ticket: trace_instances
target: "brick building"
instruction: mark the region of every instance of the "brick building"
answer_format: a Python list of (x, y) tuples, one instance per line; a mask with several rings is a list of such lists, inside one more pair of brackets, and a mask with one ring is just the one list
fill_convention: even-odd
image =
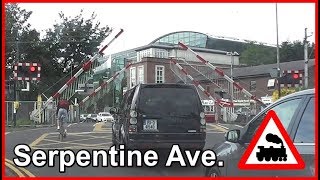
[[(229, 93), (219, 94), (222, 92), (227, 92), (230, 87), (228, 82), (213, 73), (214, 71), (211, 69), (198, 62), (192, 61), (179, 60), (179, 58), (162, 58), (146, 57), (141, 59), (141, 61), (133, 63), (133, 65), (127, 71), (127, 87), (131, 88), (137, 84), (142, 83), (192, 83), (184, 74), (180, 72), (170, 60), (173, 59), (177, 62), (196, 80), (213, 96), (217, 98), (231, 99), (230, 90)], [(237, 67), (233, 69), (233, 79), (253, 95), (260, 99), (267, 97), (271, 99), (272, 93), (276, 90), (277, 86), (275, 79), (272, 75), (272, 71), (277, 67), (277, 64), (270, 64), (266, 65), (245, 67)], [(252, 113), (255, 114), (259, 111), (260, 107), (257, 103), (247, 97), (236, 88), (234, 88), (233, 91), (235, 110), (241, 107), (247, 107), (252, 110)], [(303, 72), (304, 68), (304, 60), (295, 61), (280, 63), (280, 67), (282, 71), (290, 70)], [(309, 88), (314, 88), (314, 73), (315, 63), (314, 59), (310, 59), (308, 64), (309, 78), (309, 83), (308, 81)], [(230, 77), (230, 66), (221, 65), (223, 66), (218, 66), (223, 69), (226, 74)], [(199, 90), (199, 94), (202, 100), (210, 100), (203, 92)]]

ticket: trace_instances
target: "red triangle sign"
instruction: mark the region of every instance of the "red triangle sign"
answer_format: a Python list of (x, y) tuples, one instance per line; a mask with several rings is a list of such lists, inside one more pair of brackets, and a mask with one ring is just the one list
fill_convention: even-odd
[(274, 111), (270, 110), (268, 112), (250, 143), (244, 154), (240, 160), (238, 166), (241, 169), (264, 169), (268, 170), (272, 169), (276, 170), (293, 169), (303, 169), (305, 166), (303, 160), (294, 145), (278, 117)]

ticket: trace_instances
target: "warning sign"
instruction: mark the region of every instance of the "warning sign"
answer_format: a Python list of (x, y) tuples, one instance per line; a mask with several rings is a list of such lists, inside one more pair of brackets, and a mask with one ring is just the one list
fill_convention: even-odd
[(277, 170), (286, 169), (303, 169), (305, 165), (300, 155), (295, 147), (286, 131), (281, 122), (274, 111), (270, 110), (261, 124), (240, 161), (238, 165), (240, 169), (266, 169), (268, 170), (273, 169)]

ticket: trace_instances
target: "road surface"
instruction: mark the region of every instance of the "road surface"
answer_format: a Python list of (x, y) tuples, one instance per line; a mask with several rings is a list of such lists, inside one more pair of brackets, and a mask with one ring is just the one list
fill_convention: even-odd
[[(13, 158), (16, 157), (14, 153), (14, 148), (19, 144), (26, 144), (34, 150), (40, 149), (45, 151), (57, 149), (69, 149), (75, 152), (79, 151), (81, 149), (85, 149), (89, 151), (93, 149), (103, 149), (107, 150), (112, 145), (111, 140), (111, 123), (76, 123), (68, 124), (68, 135), (64, 142), (59, 141), (55, 127), (51, 127), (31, 129), (26, 129), (19, 131), (11, 131), (5, 133), (6, 163), (6, 176), (32, 177), (53, 176), (79, 176), (83, 177), (102, 176), (203, 176), (203, 168), (201, 164), (196, 167), (182, 167), (176, 164), (170, 167), (165, 167), (164, 165), (168, 154), (163, 153), (158, 156), (160, 161), (156, 167), (110, 167), (112, 166), (102, 167), (101, 162), (99, 167), (95, 167), (89, 166), (84, 168), (74, 164), (72, 167), (67, 167), (65, 173), (60, 173), (58, 165), (59, 160), (56, 156), (56, 162), (54, 167), (48, 167), (48, 163), (43, 167), (35, 167), (34, 165), (30, 165), (27, 167), (17, 167), (13, 162)], [(215, 144), (224, 140), (224, 135), (227, 130), (220, 126), (213, 124), (207, 124), (207, 135), (205, 149), (211, 148)]]

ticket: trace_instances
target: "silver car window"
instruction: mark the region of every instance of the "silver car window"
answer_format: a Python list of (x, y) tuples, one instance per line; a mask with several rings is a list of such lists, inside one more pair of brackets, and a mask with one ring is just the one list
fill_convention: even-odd
[(294, 140), (295, 143), (314, 143), (315, 141), (315, 113), (314, 98), (311, 98), (303, 114), (296, 133)]

